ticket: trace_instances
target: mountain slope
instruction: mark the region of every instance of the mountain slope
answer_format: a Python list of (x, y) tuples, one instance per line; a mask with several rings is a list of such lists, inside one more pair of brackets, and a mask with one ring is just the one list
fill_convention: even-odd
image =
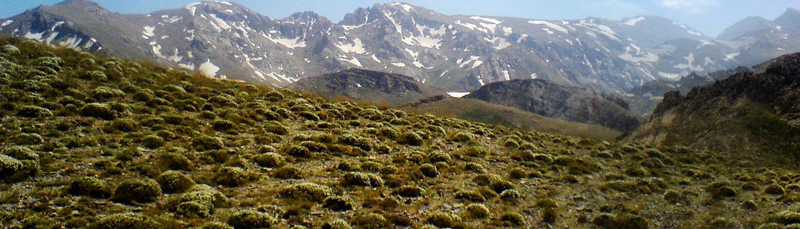
[(621, 132), (605, 127), (574, 122), (551, 118), (528, 112), (475, 99), (461, 98), (455, 98), (444, 96), (437, 96), (401, 106), (398, 108), (411, 112), (423, 114), (432, 114), (437, 116), (457, 118), (475, 122), (512, 127), (516, 129), (541, 132), (596, 139), (606, 140), (615, 138), (621, 134)]
[(295, 90), (308, 92), (324, 96), (331, 99), (335, 99), (342, 96), (356, 100), (369, 101), (378, 104), (387, 104), (393, 107), (403, 104), (438, 95), (445, 95), (444, 91), (428, 86), (416, 81), (412, 78), (407, 76), (395, 74), (356, 69), (351, 69), (343, 71), (314, 77), (302, 79), (287, 87)]
[(583, 88), (562, 86), (543, 80), (513, 80), (502, 82), (498, 82), (486, 85), (464, 97), (506, 106), (549, 117), (604, 126), (623, 131), (634, 129), (639, 125), (639, 120), (634, 116), (630, 114), (627, 103), (621, 99)]
[(70, 0), (53, 6), (41, 6), (0, 22), (0, 34), (32, 39), (46, 43), (134, 58), (151, 58), (159, 63), (196, 71), (212, 76), (280, 86), (285, 86), (302, 78), (354, 68), (401, 73), (426, 83), (453, 91), (470, 91), (492, 82), (520, 79), (540, 78), (564, 85), (585, 87), (610, 93), (623, 92), (649, 81), (660, 79), (675, 80), (694, 71), (700, 73), (755, 64), (791, 51), (800, 51), (800, 41), (782, 38), (797, 36), (798, 28), (791, 27), (790, 12), (781, 21), (788, 21), (781, 31), (757, 36), (742, 36), (734, 40), (712, 40), (681, 23), (661, 18), (644, 16), (618, 21), (590, 18), (578, 20), (534, 20), (517, 18), (447, 15), (404, 3), (377, 4), (369, 8), (355, 10), (337, 24), (311, 12), (299, 13), (283, 19), (271, 19), (235, 3), (223, 2), (203, 2), (190, 4), (183, 8), (158, 11), (145, 15), (123, 15), (110, 12), (87, 0)]
[(456, 119), (362, 106), (345, 101), (335, 102), (289, 90), (208, 78), (144, 61), (139, 62), (0, 37), (0, 139), (0, 223), (9, 228), (418, 228), (646, 228), (762, 228), (793, 227), (799, 213), (794, 206), (798, 160), (781, 160), (769, 165), (756, 160), (743, 160), (721, 153), (676, 147), (655, 147), (643, 144), (596, 140), (517, 130)]
[(800, 54), (786, 55), (758, 66), (761, 71), (740, 71), (723, 80), (710, 85), (694, 88), (685, 97), (676, 92), (667, 93), (656, 109), (648, 122), (625, 138), (632, 140), (640, 140), (661, 145), (688, 145), (693, 147), (741, 153), (754, 151), (764, 154), (787, 153), (794, 155), (800, 147), (800, 87)]

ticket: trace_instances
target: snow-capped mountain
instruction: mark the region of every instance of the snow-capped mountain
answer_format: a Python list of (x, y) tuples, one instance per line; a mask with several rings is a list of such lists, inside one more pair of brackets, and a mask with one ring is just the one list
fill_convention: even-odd
[(579, 20), (534, 20), (517, 18), (447, 15), (405, 3), (377, 4), (369, 8), (358, 9), (336, 24), (312, 12), (298, 13), (283, 19), (271, 19), (233, 2), (200, 2), (178, 9), (164, 10), (145, 15), (124, 15), (111, 12), (88, 0), (69, 0), (53, 6), (41, 6), (10, 18), (0, 20), (0, 34), (28, 38), (50, 44), (137, 58), (151, 58), (161, 63), (202, 72), (211, 76), (284, 86), (302, 78), (353, 68), (359, 68), (405, 74), (425, 83), (457, 91), (473, 90), (488, 83), (513, 79), (546, 79), (562, 85), (587, 87), (608, 92), (622, 92), (649, 81), (660, 79), (675, 80), (692, 72), (706, 72), (760, 62), (800, 48), (800, 40), (782, 39), (798, 35), (799, 29), (790, 30), (789, 25), (777, 28), (774, 34), (760, 34), (729, 39), (715, 39), (707, 37), (678, 22), (656, 17), (636, 17), (619, 21), (591, 18)]

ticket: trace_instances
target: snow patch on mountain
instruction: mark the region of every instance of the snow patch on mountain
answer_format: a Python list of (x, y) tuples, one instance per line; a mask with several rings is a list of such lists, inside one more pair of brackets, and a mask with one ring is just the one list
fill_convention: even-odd
[(394, 2), (396, 3), (391, 3), (388, 5), (393, 6), (399, 6), (399, 7), (403, 8), (404, 11), (409, 12), (413, 9), (413, 6), (400, 2)]
[(4, 22), (0, 24), (0, 26), (4, 27), (9, 25), (14, 22), (12, 21), (14, 20), (8, 20), (4, 21)]
[(594, 23), (594, 20), (580, 20), (577, 26), (580, 26), (594, 31), (602, 34), (609, 38), (617, 41), (621, 41), (616, 35), (615, 31), (609, 27), (601, 24)]
[(543, 25), (563, 33), (569, 33), (569, 31), (563, 27), (547, 21), (531, 20), (533, 21), (528, 21), (529, 24), (539, 25)]
[(213, 26), (217, 27), (218, 30), (227, 30), (232, 28), (228, 23), (221, 19), (215, 14), (211, 13), (213, 14), (209, 14), (209, 15), (213, 21), (210, 21), (210, 22)]
[(448, 95), (452, 97), (459, 98), (461, 98), (471, 93), (469, 92), (447, 92)]
[(675, 68), (682, 69), (687, 69), (691, 71), (702, 71), (705, 69), (699, 66), (695, 66), (695, 58), (694, 53), (691, 53), (687, 56), (683, 58), (688, 61), (687, 62), (686, 64), (679, 64), (674, 66)]
[(154, 30), (155, 32), (155, 27), (149, 26), (144, 26), (144, 28), (143, 35), (149, 37), (154, 37), (155, 35)]
[(44, 32), (36, 33), (28, 32), (22, 37), (29, 39), (40, 41), (41, 41), (44, 34)]
[(724, 61), (734, 61), (740, 54), (740, 52), (738, 52), (734, 53), (726, 54), (725, 57)]
[(349, 59), (348, 59), (345, 57), (340, 57), (340, 61), (341, 60), (354, 65), (359, 67), (363, 67), (363, 66), (359, 60), (357, 58), (353, 57)]
[(196, 3), (192, 3), (186, 6), (185, 9), (187, 9), (190, 13), (193, 17), (194, 16), (198, 5), (204, 4), (201, 2), (194, 2)]
[(640, 48), (634, 44), (630, 44), (630, 45), (626, 47), (626, 52), (617, 56), (624, 60), (636, 63), (645, 62), (656, 62), (660, 59), (658, 56), (652, 53), (644, 51)]
[(351, 53), (362, 54), (366, 53), (366, 50), (363, 43), (362, 42), (359, 38), (355, 38), (354, 40), (353, 38), (353, 44), (348, 43), (344, 43), (336, 46), (341, 50), (346, 53)]
[(274, 43), (276, 43), (285, 47), (292, 49), (299, 48), (303, 48), (307, 46), (307, 45), (300, 37), (293, 39), (283, 38), (277, 37), (279, 38), (272, 38), (271, 35), (266, 35), (262, 33), (261, 35)]
[(500, 20), (489, 18), (477, 16), (473, 16), (469, 18), (476, 20), (483, 21), (493, 24), (499, 24), (503, 22)]
[(679, 74), (672, 73), (660, 72), (659, 72), (659, 76), (660, 76), (663, 78), (674, 81), (680, 80), (683, 77)]
[(647, 19), (644, 17), (638, 17), (629, 20), (624, 23), (625, 25), (632, 26), (636, 26), (638, 23), (643, 21)]

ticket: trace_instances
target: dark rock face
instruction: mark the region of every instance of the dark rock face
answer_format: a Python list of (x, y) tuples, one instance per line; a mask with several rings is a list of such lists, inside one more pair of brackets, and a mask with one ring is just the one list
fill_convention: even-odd
[(639, 120), (627, 110), (627, 103), (621, 99), (582, 88), (557, 85), (544, 80), (513, 80), (505, 82), (501, 82), (489, 84), (466, 96), (466, 98), (476, 99), (511, 107), (545, 116), (583, 123), (596, 124), (624, 131), (635, 129), (639, 124)]
[(755, 67), (753, 71), (738, 71), (726, 79), (704, 86), (694, 88), (684, 96), (677, 92), (666, 93), (664, 99), (656, 108), (648, 122), (625, 138), (631, 140), (643, 140), (658, 144), (681, 144), (704, 148), (733, 151), (761, 150), (780, 151), (795, 151), (800, 148), (800, 52), (783, 56)]
[(306, 78), (292, 84), (288, 87), (293, 89), (315, 93), (332, 98), (343, 96), (359, 100), (371, 101), (377, 103), (385, 103), (391, 106), (397, 106), (402, 104), (409, 103), (432, 96), (445, 96), (443, 91), (423, 84), (408, 76), (397, 74), (357, 69), (350, 69), (343, 71), (324, 75), (316, 77)]

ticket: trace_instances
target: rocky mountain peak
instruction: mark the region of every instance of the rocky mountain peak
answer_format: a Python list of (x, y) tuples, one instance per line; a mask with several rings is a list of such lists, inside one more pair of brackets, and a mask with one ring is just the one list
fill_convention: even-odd
[(75, 12), (80, 12), (98, 14), (106, 14), (111, 12), (101, 5), (95, 2), (88, 0), (66, 0), (50, 7), (45, 7), (48, 9), (60, 11)]
[(787, 28), (791, 30), (800, 31), (800, 9), (790, 8), (788, 8), (784, 14), (775, 19), (775, 23)]
[(732, 40), (751, 32), (769, 29), (773, 29), (774, 27), (773, 22), (759, 16), (751, 16), (736, 23), (732, 26), (724, 30), (718, 37), (719, 39)]

